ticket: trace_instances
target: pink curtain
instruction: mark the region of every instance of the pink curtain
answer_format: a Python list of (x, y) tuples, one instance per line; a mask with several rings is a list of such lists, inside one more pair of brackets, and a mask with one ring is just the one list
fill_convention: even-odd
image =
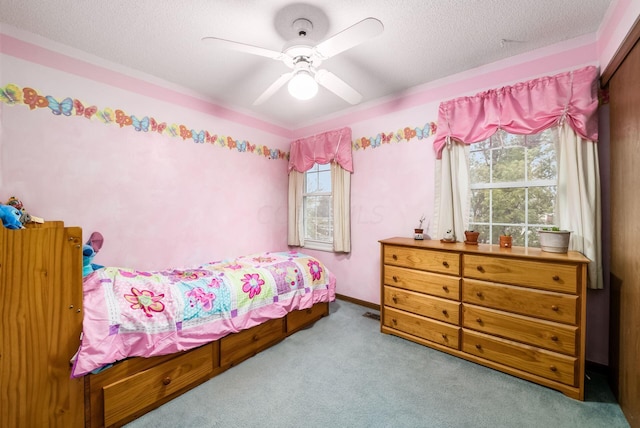
[(304, 172), (310, 169), (315, 163), (322, 164), (327, 164), (334, 160), (344, 169), (352, 173), (353, 171), (351, 141), (351, 130), (348, 126), (341, 129), (330, 131), (310, 137), (296, 140), (291, 143), (288, 171), (295, 170), (299, 172)]
[(510, 86), (484, 92), (471, 97), (463, 97), (443, 102), (439, 105), (438, 124), (434, 145), (439, 160), (448, 137), (466, 144), (482, 141), (494, 134), (499, 128), (514, 134), (534, 134), (565, 121), (582, 138), (595, 142), (598, 138), (597, 109), (598, 105), (597, 90), (598, 73), (595, 65), (549, 77), (544, 77)]

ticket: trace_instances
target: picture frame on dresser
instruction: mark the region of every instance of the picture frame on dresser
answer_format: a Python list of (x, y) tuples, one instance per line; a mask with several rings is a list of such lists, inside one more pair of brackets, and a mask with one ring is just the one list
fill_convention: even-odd
[(379, 241), (381, 245), (381, 332), (394, 335), (559, 391), (574, 399), (584, 400), (586, 305), (586, 287), (588, 258), (578, 252), (556, 253), (543, 252), (538, 248), (513, 247), (505, 248), (498, 245), (482, 244), (471, 246), (460, 243), (443, 243), (438, 240), (417, 241), (410, 238), (395, 237)]

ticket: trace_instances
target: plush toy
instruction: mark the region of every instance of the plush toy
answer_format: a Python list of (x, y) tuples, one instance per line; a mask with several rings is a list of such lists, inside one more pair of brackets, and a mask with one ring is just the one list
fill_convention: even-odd
[(20, 222), (21, 212), (13, 206), (7, 205), (0, 205), (0, 217), (2, 221), (3, 226), (9, 229), (22, 229), (23, 227), (22, 223)]
[(17, 199), (15, 196), (11, 196), (7, 202), (6, 205), (12, 206), (19, 210), (21, 214), (20, 221), (23, 225), (29, 223), (44, 223), (44, 219), (30, 215), (26, 210), (21, 200)]
[(93, 232), (87, 242), (83, 247), (83, 278), (96, 270), (105, 267), (100, 265), (98, 265), (91, 262), (95, 256), (101, 248), (103, 243), (103, 239), (102, 235), (98, 232)]

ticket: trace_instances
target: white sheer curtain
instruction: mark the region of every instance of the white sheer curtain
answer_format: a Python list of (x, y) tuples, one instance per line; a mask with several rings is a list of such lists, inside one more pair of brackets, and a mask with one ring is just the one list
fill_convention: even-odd
[(558, 175), (558, 193), (557, 198), (558, 226), (562, 229), (571, 231), (570, 249), (581, 252), (592, 261), (588, 266), (588, 288), (603, 289), (603, 280), (601, 258), (601, 204), (599, 166), (596, 143), (584, 139), (577, 135), (569, 125), (565, 123), (559, 127), (559, 141), (557, 145)]
[(351, 243), (350, 240), (350, 185), (351, 173), (343, 168), (335, 162), (331, 164), (331, 175), (333, 194), (333, 252), (350, 252)]
[(466, 145), (449, 140), (443, 150), (441, 159), (436, 160), (436, 180), (434, 225), (435, 237), (442, 238), (448, 230), (452, 231), (458, 240), (464, 239), (464, 232), (467, 228), (470, 198), (469, 185), (468, 159), (469, 149)]
[(303, 215), (303, 197), (304, 173), (293, 170), (289, 172), (288, 210), (288, 245), (293, 246), (304, 246)]

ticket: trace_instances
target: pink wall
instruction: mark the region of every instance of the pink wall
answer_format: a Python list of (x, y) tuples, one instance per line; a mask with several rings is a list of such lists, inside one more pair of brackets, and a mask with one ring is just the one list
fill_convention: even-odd
[[(2, 126), (0, 137), (0, 201), (4, 202), (13, 194), (21, 199), (31, 214), (50, 220), (64, 220), (67, 225), (82, 226), (85, 238), (93, 231), (100, 231), (105, 236), (105, 244), (95, 263), (149, 269), (192, 265), (215, 259), (268, 250), (286, 250), (286, 216), (287, 162), (206, 143), (200, 144), (155, 132), (136, 132), (132, 126), (121, 128), (116, 124), (104, 124), (94, 116), (89, 120), (80, 116), (54, 115), (48, 107), (31, 110), (26, 106), (0, 103)], [(5, 54), (1, 58), (2, 88), (11, 83), (23, 88), (31, 87), (43, 95), (51, 95), (60, 101), (66, 97), (77, 98), (87, 106), (118, 108), (132, 115), (154, 117), (169, 124), (185, 124), (189, 128), (202, 129), (255, 144), (288, 150), (288, 139), (244, 124), (241, 120), (233, 121), (207, 114), (203, 101), (187, 97), (178, 104), (162, 90), (157, 98), (156, 86), (145, 84), (145, 76), (136, 77), (141, 84), (136, 92), (119, 84), (132, 85), (132, 77), (123, 75), (110, 84), (100, 77), (94, 80), (92, 74), (105, 75), (100, 69), (89, 70), (89, 75), (82, 76), (69, 72), (69, 57), (50, 52), (47, 66)], [(8, 49), (5, 38), (2, 49)]]
[(613, 0), (601, 25), (598, 31), (597, 37), (598, 41), (598, 57), (601, 70), (604, 70), (608, 65), (629, 33), (640, 14), (640, 2), (636, 0)]

